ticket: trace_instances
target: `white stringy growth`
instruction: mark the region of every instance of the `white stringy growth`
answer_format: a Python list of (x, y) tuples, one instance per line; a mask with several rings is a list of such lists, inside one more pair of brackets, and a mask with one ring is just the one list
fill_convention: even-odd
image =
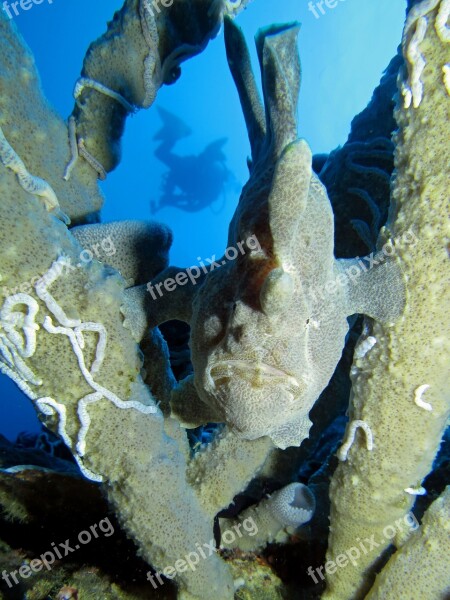
[(450, 95), (450, 63), (443, 66), (443, 73), (444, 77), (443, 78), (445, 87), (448, 94)]
[(427, 494), (426, 489), (421, 486), (418, 488), (414, 488), (410, 487), (403, 490), (410, 495), (418, 496), (425, 495)]
[(416, 389), (414, 395), (414, 399), (415, 403), (418, 407), (430, 412), (434, 409), (431, 404), (423, 400), (423, 394), (430, 388), (430, 384), (423, 384)]
[(96, 353), (96, 357), (90, 369), (91, 376), (97, 373), (100, 368), (104, 358), (107, 340), (107, 333), (105, 328), (102, 324), (93, 322), (86, 322), (74, 328), (74, 331), (79, 345), (82, 351), (84, 349), (85, 345), (84, 337), (82, 332), (85, 331), (97, 332), (99, 336)]
[(76, 122), (75, 117), (71, 116), (68, 121), (68, 133), (71, 158), (64, 171), (63, 178), (66, 182), (70, 179), (72, 171), (75, 167), (79, 157), (77, 136), (76, 133)]
[(349, 428), (347, 434), (347, 439), (338, 451), (337, 454), (339, 460), (344, 461), (346, 460), (349, 451), (354, 441), (357, 429), (360, 428), (364, 431), (366, 438), (366, 446), (367, 450), (372, 451), (373, 447), (373, 437), (372, 432), (369, 426), (365, 421), (361, 420), (354, 420), (349, 424)]
[(365, 357), (368, 352), (372, 349), (377, 342), (376, 338), (373, 336), (369, 336), (364, 339), (358, 342), (357, 346), (355, 348), (354, 355), (354, 359), (361, 359)]
[[(443, 0), (435, 23), (436, 30), (439, 37), (443, 43), (450, 43), (450, 28), (447, 24), (450, 16), (450, 0)], [(447, 63), (442, 68), (444, 85), (449, 96), (450, 94), (450, 63)]]
[[(0, 341), (0, 372), (10, 378), (19, 388), (26, 396), (33, 400), (37, 400), (37, 395), (30, 387), (27, 382), (22, 378), (22, 374), (19, 374), (16, 365), (12, 368), (5, 363), (3, 352), (3, 347)], [(38, 383), (32, 383), (35, 385), (42, 385), (42, 381), (38, 381)]]
[(428, 23), (426, 17), (422, 17), (417, 20), (415, 33), (413, 35), (406, 50), (406, 57), (410, 66), (410, 72), (408, 84), (402, 86), (402, 92), (404, 96), (404, 104), (405, 108), (409, 108), (412, 104), (414, 108), (418, 108), (423, 98), (423, 85), (421, 77), (426, 65), (426, 61), (419, 49), (419, 44), (424, 40)]
[(66, 166), (64, 171), (63, 178), (66, 181), (70, 180), (71, 174), (77, 163), (80, 156), (85, 159), (88, 164), (97, 172), (98, 176), (101, 180), (105, 180), (107, 176), (106, 171), (99, 161), (92, 156), (87, 150), (85, 146), (85, 141), (81, 136), (78, 140), (76, 129), (76, 120), (72, 115), (68, 122), (68, 134), (71, 158), (69, 162)]
[[(49, 397), (45, 397), (36, 400), (36, 404), (43, 414), (47, 416), (53, 416), (55, 412), (59, 416), (58, 429), (58, 433), (66, 445), (70, 448), (72, 447), (72, 442), (66, 431), (67, 414), (65, 406), (56, 402), (56, 401)], [(86, 478), (98, 482), (102, 482), (103, 478), (86, 468), (77, 454), (73, 455), (81, 471)]]
[(67, 225), (71, 223), (68, 216), (64, 214), (60, 207), (56, 194), (50, 185), (44, 180), (29, 173), (20, 157), (8, 142), (1, 127), (0, 128), (0, 160), (4, 166), (12, 171), (16, 174), (19, 184), (26, 192), (41, 198), (47, 211), (53, 214)]
[[(39, 310), (39, 304), (27, 294), (19, 293), (5, 299), (2, 309), (0, 311), (0, 321), (9, 339), (14, 345), (22, 358), (27, 358), (33, 356), (36, 348), (36, 331), (40, 328), (35, 322), (35, 317)], [(13, 312), (12, 308), (19, 305), (25, 305), (29, 311), (25, 314), (20, 311)], [(17, 330), (17, 327), (23, 331), (24, 338)]]
[(450, 0), (442, 0), (441, 4), (436, 20), (435, 25), (436, 31), (439, 37), (443, 43), (450, 43), (450, 27), (447, 26), (450, 14)]
[[(66, 430), (67, 420), (66, 406), (49, 397), (38, 398), (36, 393), (31, 389), (29, 384), (38, 386), (43, 384), (25, 363), (23, 359), (34, 355), (36, 348), (36, 332), (39, 328), (35, 321), (39, 306), (35, 299), (26, 294), (17, 294), (6, 299), (0, 311), (0, 370), (13, 379), (20, 388), (35, 401), (39, 410), (48, 416), (58, 415), (58, 433), (65, 443), (73, 452), (80, 469), (86, 477), (95, 481), (102, 481), (102, 477), (92, 472), (84, 466), (81, 460), (86, 451), (86, 437), (90, 424), (90, 418), (87, 409), (88, 405), (105, 398), (114, 404), (118, 409), (133, 409), (145, 414), (157, 413), (156, 406), (145, 405), (137, 401), (123, 401), (111, 391), (94, 381), (93, 376), (99, 371), (105, 356), (107, 341), (107, 332), (102, 323), (88, 322), (84, 323), (77, 319), (71, 319), (59, 305), (48, 289), (58, 278), (65, 267), (69, 266), (67, 257), (61, 256), (51, 266), (49, 270), (35, 285), (36, 293), (60, 324), (54, 327), (51, 316), (46, 315), (42, 327), (51, 334), (68, 336), (82, 375), (94, 392), (80, 398), (77, 410), (80, 424), (76, 445), (71, 439)], [(89, 369), (86, 365), (83, 351), (85, 347), (84, 332), (93, 332), (98, 334), (95, 358)], [(13, 309), (18, 306), (26, 306), (27, 313)]]
[(55, 282), (60, 276), (64, 268), (65, 267), (70, 266), (70, 259), (64, 256), (60, 256), (56, 261), (54, 261), (48, 272), (43, 275), (38, 281), (35, 286), (37, 296), (45, 303), (48, 309), (58, 320), (61, 324), (67, 327), (76, 327), (81, 325), (81, 321), (78, 319), (70, 319), (59, 305), (50, 293), (47, 288)]
[[(424, 0), (423, 2), (413, 7), (409, 13), (404, 29), (403, 42), (409, 70), (408, 82), (402, 82), (402, 93), (404, 97), (404, 105), (406, 109), (412, 105), (415, 109), (420, 106), (423, 96), (423, 88), (422, 75), (426, 65), (426, 61), (418, 46), (423, 42), (427, 29), (428, 23), (426, 15), (433, 11), (439, 4), (439, 8), (435, 22), (435, 28), (438, 36), (443, 43), (450, 43), (450, 29), (447, 25), (450, 13), (450, 0)], [(450, 94), (450, 65), (443, 65), (443, 81), (448, 94)], [(415, 30), (408, 42), (407, 40), (414, 26)]]
[(159, 37), (157, 21), (154, 8), (155, 4), (154, 0), (139, 0), (139, 12), (142, 32), (149, 50), (144, 62), (144, 82), (145, 96), (142, 105), (146, 109), (154, 102), (157, 93), (162, 84), (170, 80), (170, 74), (185, 60), (202, 52), (209, 41), (218, 34), (225, 13), (231, 15), (237, 14), (245, 4), (244, 0), (216, 0), (211, 5), (208, 12), (208, 17), (217, 16), (217, 22), (198, 45), (180, 44), (165, 59), (163, 64), (159, 53)]
[(85, 142), (84, 138), (79, 137), (78, 142), (78, 155), (85, 159), (92, 169), (97, 172), (99, 179), (103, 181), (106, 180), (107, 174), (105, 169), (101, 163), (86, 149)]
[[(63, 176), (64, 180), (68, 181), (75, 166), (80, 156), (84, 158), (93, 169), (97, 172), (100, 179), (105, 181), (106, 177), (106, 171), (99, 161), (94, 158), (87, 150), (85, 146), (85, 141), (83, 138), (77, 139), (75, 118), (71, 116), (68, 122), (68, 132), (71, 157), (69, 162), (66, 166)], [(73, 94), (75, 101), (79, 106), (79, 99), (85, 89), (92, 89), (114, 100), (123, 106), (127, 112), (134, 113), (137, 109), (119, 93), (109, 88), (103, 84), (95, 80), (81, 76), (76, 82)]]
[(74, 98), (77, 102), (84, 89), (89, 88), (94, 90), (114, 100), (122, 105), (127, 111), (132, 113), (135, 112), (135, 107), (130, 103), (119, 93), (111, 89), (97, 81), (92, 79), (81, 77), (83, 78), (78, 79), (75, 85), (74, 92)]
[[(20, 388), (30, 390), (28, 384), (39, 386), (42, 382), (25, 363), (24, 359), (33, 356), (36, 348), (36, 331), (40, 328), (34, 321), (39, 308), (37, 301), (27, 294), (19, 293), (6, 298), (0, 312), (0, 370), (12, 378)], [(27, 307), (26, 314), (21, 310), (13, 310), (17, 307)]]

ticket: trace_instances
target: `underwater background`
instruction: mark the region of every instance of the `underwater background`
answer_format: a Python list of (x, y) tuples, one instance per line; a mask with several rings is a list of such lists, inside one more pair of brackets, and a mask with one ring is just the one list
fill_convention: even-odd
[(0, 0), (0, 372), (0, 410), (0, 600), (446, 600), (450, 600), (450, 320), (449, 216), (450, 114), (450, 0), (79, 0)]
[[(241, 188), (248, 178), (247, 160), (249, 145), (239, 101), (226, 60), (222, 30), (203, 53), (182, 64), (182, 75), (175, 85), (162, 87), (153, 106), (127, 120), (125, 134), (122, 141), (122, 162), (101, 185), (106, 200), (102, 212), (102, 221), (130, 219), (155, 219), (169, 225), (175, 235), (170, 257), (171, 264), (185, 267), (214, 256), (221, 256), (226, 246), (228, 226), (237, 204)], [(397, 0), (340, 0), (333, 9), (323, 6), (322, 12), (306, 0), (254, 0), (237, 20), (245, 33), (252, 57), (256, 62), (256, 53), (252, 41), (257, 29), (273, 22), (299, 21), (301, 25), (299, 40), (302, 68), (302, 82), (299, 103), (300, 136), (308, 141), (314, 154), (327, 153), (346, 142), (352, 118), (365, 108), (387, 65), (396, 52), (401, 36), (405, 12), (404, 1)], [(87, 46), (105, 31), (106, 23), (122, 4), (120, 0), (54, 0), (51, 4), (46, 0), (27, 11), (20, 10), (14, 21), (34, 54), (45, 95), (63, 118), (72, 111), (74, 82), (78, 79)], [(161, 129), (162, 121), (157, 107), (161, 107), (180, 119), (191, 133), (180, 137), (173, 150), (179, 156), (198, 156), (215, 140), (227, 140), (222, 149), (230, 176), (212, 203), (193, 212), (174, 207), (164, 207), (152, 216), (151, 203), (159, 199), (167, 166), (154, 156), (159, 143), (154, 137)], [(31, 403), (6, 376), (0, 374), (0, 433), (13, 440), (21, 430), (40, 431), (40, 426)], [(194, 179), (200, 180), (199, 193), (209, 179), (205, 171), (188, 169), (179, 173), (180, 181), (190, 188)], [(209, 178), (213, 180), (217, 173), (210, 169)]]

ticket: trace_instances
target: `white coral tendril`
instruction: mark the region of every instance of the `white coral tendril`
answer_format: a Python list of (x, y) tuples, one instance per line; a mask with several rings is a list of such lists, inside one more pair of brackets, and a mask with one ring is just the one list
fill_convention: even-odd
[(67, 267), (71, 268), (70, 259), (64, 256), (60, 256), (52, 265), (47, 273), (39, 279), (35, 286), (36, 292), (39, 298), (45, 303), (47, 307), (54, 315), (62, 325), (69, 327), (76, 327), (81, 325), (81, 321), (78, 319), (71, 319), (66, 315), (64, 311), (57, 303), (48, 290), (48, 287), (54, 283), (60, 276), (64, 268)]
[(67, 225), (70, 224), (70, 219), (61, 209), (56, 195), (49, 183), (39, 177), (31, 175), (20, 157), (9, 143), (5, 136), (0, 126), (0, 160), (5, 166), (16, 174), (20, 186), (29, 194), (37, 196), (41, 198), (47, 211), (52, 213)]
[(403, 91), (405, 99), (405, 108), (409, 108), (412, 102), (414, 109), (419, 107), (423, 97), (423, 85), (421, 77), (426, 65), (425, 59), (419, 48), (419, 44), (424, 40), (428, 23), (426, 17), (422, 17), (417, 20), (416, 30), (412, 37), (406, 50), (406, 54), (410, 67), (409, 85), (403, 87)]
[(373, 447), (373, 437), (372, 432), (369, 426), (365, 421), (361, 420), (353, 420), (349, 425), (349, 427), (346, 440), (337, 453), (339, 460), (344, 461), (346, 460), (349, 451), (354, 441), (357, 429), (360, 428), (364, 431), (366, 438), (366, 444), (367, 450), (372, 451)]
[[(26, 294), (17, 294), (7, 298), (0, 311), (0, 371), (11, 377), (24, 392), (35, 401), (37, 408), (47, 416), (58, 415), (58, 432), (66, 445), (71, 448), (83, 474), (94, 481), (102, 481), (102, 477), (92, 472), (83, 465), (82, 458), (86, 451), (86, 438), (91, 421), (87, 409), (88, 405), (105, 399), (111, 402), (119, 409), (134, 409), (143, 414), (157, 413), (157, 407), (132, 400), (123, 401), (111, 391), (94, 381), (94, 376), (100, 369), (105, 356), (107, 341), (107, 331), (103, 324), (94, 322), (84, 322), (69, 317), (48, 289), (61, 275), (64, 268), (73, 269), (68, 258), (61, 255), (51, 266), (45, 275), (39, 279), (35, 286), (37, 295), (60, 324), (55, 326), (49, 314), (44, 317), (43, 327), (50, 335), (63, 335), (67, 337), (77, 360), (80, 371), (86, 382), (94, 391), (79, 399), (77, 411), (80, 425), (76, 442), (73, 441), (67, 431), (67, 411), (66, 406), (47, 396), (39, 398), (29, 385), (42, 385), (42, 383), (25, 363), (24, 359), (32, 357), (36, 349), (36, 332), (39, 328), (35, 321), (39, 306), (35, 299)], [(86, 345), (85, 334), (93, 332), (98, 335), (94, 359), (90, 367), (87, 367), (83, 351)], [(27, 307), (27, 312), (13, 310), (18, 306)]]
[(427, 411), (428, 411), (432, 412), (433, 408), (431, 404), (423, 400), (423, 394), (430, 388), (430, 384), (423, 384), (416, 389), (414, 395), (414, 400), (416, 405), (421, 408)]
[[(450, 29), (447, 25), (450, 13), (450, 0), (425, 0), (410, 10), (405, 26), (402, 41), (408, 64), (409, 75), (407, 82), (402, 82), (402, 93), (404, 97), (404, 107), (409, 108), (412, 104), (415, 109), (420, 106), (423, 96), (423, 88), (422, 75), (426, 65), (425, 59), (418, 46), (423, 42), (427, 29), (428, 22), (426, 16), (439, 6), (435, 21), (436, 32), (442, 43), (450, 43)], [(448, 93), (450, 94), (450, 77), (447, 66), (443, 65), (444, 84)], [(414, 26), (416, 30), (408, 40)]]
[(75, 85), (74, 92), (74, 98), (77, 102), (84, 89), (89, 88), (94, 90), (114, 100), (119, 103), (129, 112), (134, 113), (136, 108), (119, 93), (111, 89), (97, 81), (89, 78), (81, 77), (83, 78), (78, 79)]
[[(91, 322), (83, 323), (77, 319), (70, 319), (49, 292), (48, 287), (61, 275), (63, 263), (61, 256), (52, 266), (48, 272), (36, 285), (36, 289), (39, 296), (46, 304), (49, 309), (62, 325), (54, 326), (50, 316), (45, 316), (43, 326), (46, 331), (51, 334), (67, 336), (70, 342), (81, 372), (85, 380), (94, 392), (80, 399), (78, 407), (78, 414), (81, 426), (78, 435), (75, 451), (75, 456), (79, 461), (86, 452), (86, 437), (90, 423), (90, 418), (87, 411), (87, 406), (104, 398), (112, 402), (119, 409), (134, 409), (144, 414), (156, 413), (158, 409), (154, 406), (148, 406), (136, 401), (123, 401), (111, 391), (94, 381), (93, 376), (99, 370), (104, 358), (107, 341), (107, 333), (105, 327), (100, 323)], [(83, 332), (98, 332), (98, 340), (95, 355), (95, 359), (89, 371), (86, 365), (83, 351), (85, 344)], [(60, 428), (65, 436), (65, 422)], [(101, 476), (95, 475), (95, 480), (99, 481)]]
[(421, 486), (418, 488), (414, 488), (410, 487), (403, 490), (410, 495), (417, 496), (426, 495), (426, 489)]
[[(18, 293), (5, 299), (2, 309), (0, 311), (0, 321), (9, 339), (15, 346), (18, 352), (22, 358), (27, 358), (33, 356), (36, 348), (36, 331), (40, 328), (35, 322), (35, 317), (39, 310), (39, 305), (33, 298), (26, 294), (22, 293)], [(27, 314), (17, 311), (13, 312), (13, 307), (20, 305), (26, 306), (28, 310)], [(17, 330), (17, 327), (23, 330), (24, 339)]]
[[(19, 293), (6, 298), (0, 312), (0, 370), (12, 378), (20, 388), (29, 390), (28, 384), (39, 386), (42, 382), (25, 363), (24, 359), (34, 355), (36, 347), (36, 332), (39, 327), (34, 321), (39, 308), (37, 301), (27, 294)], [(13, 310), (17, 306), (24, 306), (28, 309), (27, 313)]]
[(436, 20), (435, 25), (436, 31), (440, 39), (444, 43), (450, 43), (450, 29), (447, 25), (450, 14), (450, 0), (442, 0)]

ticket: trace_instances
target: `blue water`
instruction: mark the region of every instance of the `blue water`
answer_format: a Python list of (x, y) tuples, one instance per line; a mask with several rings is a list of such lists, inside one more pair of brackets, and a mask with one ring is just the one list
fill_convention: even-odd
[[(322, 14), (315, 1), (301, 0), (254, 0), (237, 19), (248, 39), (256, 66), (256, 59), (252, 39), (258, 27), (271, 23), (298, 20), (302, 25), (299, 43), (303, 69), (300, 102), (300, 136), (306, 138), (314, 153), (330, 151), (347, 140), (351, 119), (366, 106), (385, 68), (394, 54), (400, 41), (404, 17), (404, 2), (389, 0), (335, 0), (334, 9), (322, 4)], [(222, 137), (229, 138), (224, 148), (228, 167), (242, 185), (247, 177), (246, 157), (249, 153), (249, 146), (237, 94), (226, 64), (222, 32), (208, 47), (206, 52), (183, 65), (181, 77), (176, 84), (162, 89), (154, 106), (128, 119), (123, 144), (123, 159), (118, 168), (101, 185), (107, 200), (101, 217), (104, 221), (122, 219), (150, 219), (150, 200), (158, 197), (162, 176), (167, 169), (153, 156), (157, 144), (152, 138), (162, 125), (155, 106), (160, 106), (179, 116), (192, 130), (193, 134), (177, 143), (176, 152), (181, 155), (199, 154), (209, 142)], [(65, 117), (71, 113), (73, 102), (72, 94), (74, 83), (79, 76), (84, 55), (89, 43), (104, 33), (106, 23), (123, 2), (118, 0), (44, 0), (40, 5), (31, 4), (27, 12), (17, 7), (19, 14), (13, 19), (35, 55), (45, 93), (58, 112)], [(175, 234), (170, 263), (182, 266), (196, 264), (199, 258), (219, 257), (226, 246), (227, 228), (240, 194), (230, 185), (225, 192), (224, 209), (215, 215), (214, 205), (194, 214), (174, 208), (164, 208), (155, 216), (170, 226)], [(5, 376), (0, 376), (0, 433), (13, 440), (21, 430), (39, 430), (39, 424), (30, 403)]]

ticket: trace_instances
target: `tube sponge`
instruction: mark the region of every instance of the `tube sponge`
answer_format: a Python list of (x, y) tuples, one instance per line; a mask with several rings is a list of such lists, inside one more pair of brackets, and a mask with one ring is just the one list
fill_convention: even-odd
[(269, 499), (268, 507), (273, 517), (281, 523), (285, 527), (292, 527), (296, 528), (311, 520), (315, 510), (315, 497), (308, 487), (300, 483), (292, 483), (274, 493)]
[[(222, 547), (235, 548), (248, 552), (255, 551), (265, 547), (267, 543), (285, 541), (291, 532), (311, 520), (314, 514), (316, 504), (314, 495), (308, 487), (300, 483), (292, 483), (277, 491), (257, 505), (252, 506), (243, 512), (235, 519), (220, 519), (221, 530), (223, 536)], [(224, 530), (234, 530), (237, 534), (229, 544), (225, 537)]]
[[(449, 96), (443, 76), (443, 68), (450, 60), (450, 47), (440, 29), (441, 18), (448, 6), (448, 1), (435, 2), (432, 11), (429, 2), (420, 3), (408, 19), (404, 37), (403, 52), (406, 60), (412, 54), (408, 26), (415, 15), (424, 14), (428, 24), (425, 37), (419, 45), (427, 65), (422, 73), (423, 95), (420, 105), (406, 107), (400, 100), (395, 113), (399, 128), (395, 136), (395, 175), (393, 180), (391, 217), (379, 240), (379, 248), (390, 238), (395, 239), (404, 232), (413, 231), (418, 242), (398, 248), (397, 256), (407, 284), (407, 301), (402, 318), (391, 327), (375, 322), (369, 332), (378, 342), (364, 357), (355, 358), (351, 373), (353, 384), (349, 413), (352, 421), (364, 421), (373, 436), (373, 449), (368, 451), (364, 435), (356, 437), (346, 459), (335, 471), (330, 488), (331, 509), (329, 546), (327, 560), (331, 560), (354, 545), (355, 540), (373, 537), (378, 543), (377, 552), (362, 555), (356, 564), (327, 574), (327, 589), (322, 600), (343, 600), (365, 597), (372, 582), (371, 577), (378, 565), (378, 557), (390, 544), (383, 532), (385, 528), (403, 518), (409, 511), (424, 479), (431, 469), (450, 415), (450, 399), (448, 381), (448, 364), (450, 332), (448, 316), (449, 295), (448, 224), (448, 153), (441, 148), (447, 148), (450, 129), (449, 114)], [(403, 91), (410, 82), (402, 71), (399, 80)], [(414, 591), (401, 597), (424, 597)]]

